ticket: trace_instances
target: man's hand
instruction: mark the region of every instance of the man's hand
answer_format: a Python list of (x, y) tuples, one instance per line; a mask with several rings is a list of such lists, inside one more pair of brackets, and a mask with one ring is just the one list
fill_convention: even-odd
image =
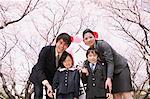
[(48, 96), (52, 98), (53, 97), (53, 93), (51, 85), (48, 83), (46, 84), (47, 90), (47, 92)]
[(56, 99), (56, 93), (57, 92), (53, 93), (53, 99)]
[(52, 87), (49, 83), (48, 80), (44, 80), (43, 79), (42, 84), (47, 87), (47, 95), (52, 98), (53, 98), (53, 92)]
[(54, 98), (53, 95), (53, 93), (52, 92), (48, 92), (47, 90), (47, 94), (50, 98)]
[(105, 89), (109, 88), (107, 89), (109, 89), (109, 93), (111, 93), (112, 87), (112, 83), (111, 78), (107, 78), (106, 82), (105, 83)]

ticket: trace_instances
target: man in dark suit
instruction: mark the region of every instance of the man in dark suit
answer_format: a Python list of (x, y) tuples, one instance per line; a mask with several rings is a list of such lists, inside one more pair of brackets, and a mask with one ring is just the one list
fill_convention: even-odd
[[(47, 92), (48, 93), (52, 93), (52, 87), (51, 87), (54, 75), (54, 74), (56, 71), (58, 67), (57, 68), (58, 64), (58, 58), (60, 58), (63, 53), (68, 53), (65, 50), (70, 46), (71, 42), (71, 37), (66, 33), (61, 33), (56, 39), (56, 45), (54, 46), (49, 46), (43, 47), (39, 55), (39, 57), (36, 65), (33, 67), (32, 72), (29, 78), (30, 80), (34, 85), (34, 93), (35, 91), (34, 99), (42, 99), (43, 95), (43, 85), (46, 86)], [(50, 99), (48, 95), (46, 95), (46, 99)]]

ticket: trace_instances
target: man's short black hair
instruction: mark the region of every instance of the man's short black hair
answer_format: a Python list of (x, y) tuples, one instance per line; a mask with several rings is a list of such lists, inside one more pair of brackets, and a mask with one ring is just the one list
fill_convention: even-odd
[(69, 34), (65, 33), (62, 33), (59, 35), (58, 36), (56, 39), (56, 43), (61, 39), (63, 39), (64, 43), (65, 42), (69, 47), (71, 43), (71, 36)]

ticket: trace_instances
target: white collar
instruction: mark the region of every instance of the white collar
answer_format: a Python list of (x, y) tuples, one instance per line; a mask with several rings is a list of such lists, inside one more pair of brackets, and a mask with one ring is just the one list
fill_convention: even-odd
[(63, 68), (59, 67), (58, 70), (58, 71), (63, 72), (61, 71), (69, 70), (73, 71), (77, 69), (78, 68), (73, 67), (69, 68)]
[(96, 65), (96, 63), (92, 63), (90, 63), (90, 66), (92, 66), (92, 64), (94, 64), (95, 67)]

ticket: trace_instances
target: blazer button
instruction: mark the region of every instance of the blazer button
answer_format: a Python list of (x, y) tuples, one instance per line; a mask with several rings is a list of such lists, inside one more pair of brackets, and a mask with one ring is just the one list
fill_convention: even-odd
[(95, 81), (95, 78), (93, 76), (92, 80)]
[(104, 65), (104, 63), (101, 64)]
[(68, 77), (65, 77), (65, 81), (67, 78)]
[(67, 83), (65, 83), (65, 86), (67, 86)]
[(94, 87), (97, 85), (94, 83), (91, 85)]
[(67, 82), (67, 80), (64, 81)]

